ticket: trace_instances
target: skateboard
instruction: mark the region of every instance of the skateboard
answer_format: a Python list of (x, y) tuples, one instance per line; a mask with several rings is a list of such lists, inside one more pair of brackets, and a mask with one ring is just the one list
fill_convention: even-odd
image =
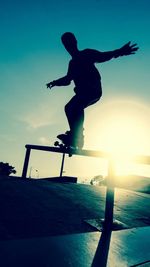
[[(69, 150), (78, 149), (82, 149), (83, 145), (83, 140), (82, 143), (81, 141), (79, 145), (75, 145), (75, 146), (71, 144), (70, 145), (69, 136), (68, 138), (67, 134), (61, 134), (56, 137), (60, 140), (59, 141), (55, 141), (54, 144), (54, 146), (56, 146), (63, 149), (69, 149), (67, 150), (71, 149)], [(71, 155), (71, 154), (72, 153), (68, 154)]]
[[(66, 135), (64, 134), (60, 134), (62, 135), (58, 135), (57, 137), (59, 140), (60, 141), (55, 141), (54, 144), (54, 146), (58, 147), (65, 150), (70, 149), (74, 149), (74, 147), (70, 146), (70, 145), (67, 141), (66, 139), (65, 141), (63, 137), (65, 136), (66, 138)], [(72, 155), (71, 151), (69, 154), (69, 157), (73, 156)]]

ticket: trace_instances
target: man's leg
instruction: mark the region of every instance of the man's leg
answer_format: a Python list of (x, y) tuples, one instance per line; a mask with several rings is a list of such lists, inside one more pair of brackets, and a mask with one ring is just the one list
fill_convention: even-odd
[(80, 138), (81, 134), (83, 137), (83, 132), (84, 114), (84, 105), (76, 95), (66, 104), (65, 109), (65, 111), (68, 121), (70, 128), (71, 133), (72, 133), (75, 138), (79, 137)]
[(84, 109), (89, 106), (95, 103), (100, 99), (98, 98), (92, 99), (89, 97), (84, 97), (76, 95), (66, 104), (65, 109), (65, 111), (68, 121), (70, 128), (70, 132), (72, 137), (73, 143), (76, 147), (76, 144), (82, 147), (84, 142), (83, 130), (84, 130), (83, 126), (84, 122)]

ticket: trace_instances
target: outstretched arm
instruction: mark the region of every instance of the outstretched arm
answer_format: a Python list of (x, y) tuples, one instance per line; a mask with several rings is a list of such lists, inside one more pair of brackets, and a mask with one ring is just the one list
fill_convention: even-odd
[(114, 57), (116, 58), (120, 56), (125, 56), (135, 54), (135, 52), (140, 48), (136, 45), (138, 44), (131, 44), (131, 41), (127, 43), (119, 49), (117, 50), (115, 51), (117, 51), (115, 56)]
[(95, 51), (97, 52), (96, 61), (94, 62), (101, 63), (99, 62), (103, 62), (113, 59), (111, 58), (116, 58), (121, 56), (125, 56), (135, 54), (135, 52), (140, 48), (136, 45), (138, 44), (131, 44), (131, 42), (129, 42), (127, 43), (119, 49), (114, 50), (114, 51), (103, 52)]
[(47, 88), (51, 88), (50, 89), (55, 86), (65, 86), (69, 85), (71, 81), (68, 77), (67, 75), (59, 79), (53, 81), (46, 84)]
[(66, 86), (70, 84), (72, 79), (71, 74), (70, 62), (69, 64), (68, 71), (66, 76), (63, 77), (53, 81), (46, 84), (47, 88), (51, 88), (50, 89), (55, 86)]

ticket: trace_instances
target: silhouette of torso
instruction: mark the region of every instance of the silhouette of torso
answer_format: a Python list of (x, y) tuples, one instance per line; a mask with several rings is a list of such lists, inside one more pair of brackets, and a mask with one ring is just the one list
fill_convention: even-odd
[(84, 49), (86, 50), (78, 51), (78, 53), (74, 56), (73, 56), (69, 63), (68, 74), (67, 74), (70, 78), (70, 79), (74, 81), (75, 85), (75, 93), (79, 95), (87, 95), (87, 97), (92, 97), (92, 98), (96, 97), (100, 97), (102, 94), (101, 81), (101, 77), (97, 69), (94, 64), (97, 61), (95, 56), (97, 51), (92, 49)]

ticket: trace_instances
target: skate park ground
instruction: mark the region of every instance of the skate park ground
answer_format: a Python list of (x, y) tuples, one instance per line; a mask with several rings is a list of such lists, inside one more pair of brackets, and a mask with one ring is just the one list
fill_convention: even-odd
[(17, 266), (21, 267), (26, 266), (40, 266), (44, 267), (53, 266), (67, 267), (72, 266), (84, 267), (105, 266), (111, 267), (138, 266), (150, 266), (150, 195), (133, 191), (116, 188), (115, 193), (114, 218), (126, 227), (117, 231), (103, 231), (98, 223), (104, 217), (106, 188), (101, 186), (93, 186), (81, 184), (61, 182), (52, 182), (41, 179), (25, 179), (12, 177), (8, 178), (0, 178), (0, 245), (0, 266)]

